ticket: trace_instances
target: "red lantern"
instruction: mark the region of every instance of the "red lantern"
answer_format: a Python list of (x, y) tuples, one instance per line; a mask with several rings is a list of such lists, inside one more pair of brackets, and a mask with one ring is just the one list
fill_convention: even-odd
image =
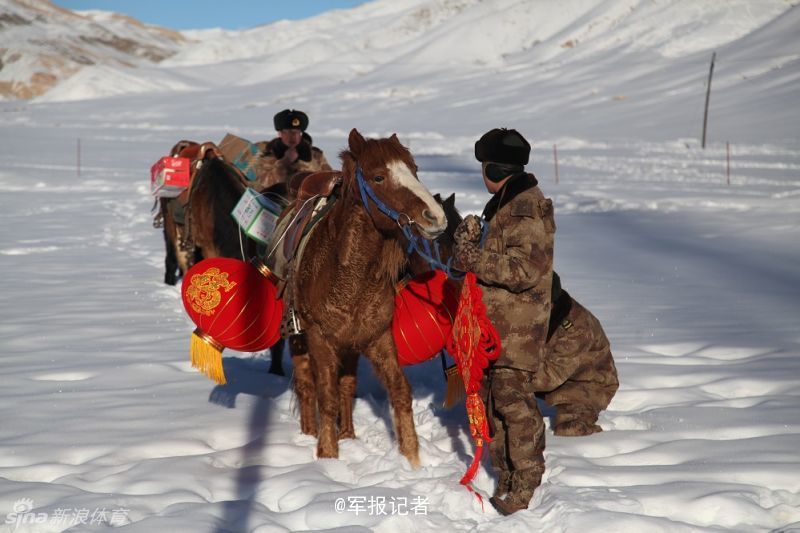
[(203, 260), (187, 271), (182, 286), (182, 298), (186, 311), (197, 327), (192, 335), (190, 353), (193, 366), (220, 384), (226, 383), (222, 362), (221, 351), (226, 348), (249, 352), (258, 351), (271, 347), (280, 337), (280, 325), (283, 313), (283, 302), (278, 298), (274, 276), (264, 264), (254, 265), (237, 259), (220, 257)]
[(451, 332), (452, 324), (458, 305), (458, 296), (454, 288), (448, 281), (446, 274), (440, 270), (433, 270), (410, 281), (395, 295), (395, 306), (392, 329), (398, 353), (398, 359), (401, 365), (411, 365), (429, 360), (443, 349)]

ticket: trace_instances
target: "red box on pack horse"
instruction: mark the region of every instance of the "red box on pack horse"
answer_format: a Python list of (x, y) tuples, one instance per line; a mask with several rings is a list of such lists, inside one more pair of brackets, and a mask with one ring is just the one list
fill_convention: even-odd
[(154, 196), (161, 197), (176, 197), (190, 185), (190, 159), (181, 157), (161, 157), (151, 168), (151, 192)]

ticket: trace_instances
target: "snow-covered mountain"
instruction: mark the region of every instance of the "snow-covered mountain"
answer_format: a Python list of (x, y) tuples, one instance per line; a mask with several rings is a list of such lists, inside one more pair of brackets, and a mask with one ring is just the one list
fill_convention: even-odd
[(0, 5), (0, 99), (27, 99), (40, 96), (88, 66), (116, 69), (129, 69), (140, 65), (155, 64), (176, 53), (188, 40), (179, 32), (144, 24), (130, 17), (114, 13), (95, 11), (74, 12), (57, 6), (48, 0), (1, 0)]
[[(697, 136), (699, 130), (711, 52), (716, 52), (712, 129), (728, 137), (742, 121), (770, 126), (758, 129), (777, 139), (794, 138), (800, 110), (785, 109), (782, 97), (800, 96), (800, 51), (796, 34), (800, 21), (797, 0), (540, 0), (380, 0), (298, 21), (282, 21), (241, 31), (200, 30), (172, 33), (104, 12), (68, 13), (43, 0), (8, 0), (3, 10), (3, 68), (0, 74), (8, 94), (25, 97), (43, 93), (35, 102), (80, 100), (124, 94), (211, 91), (238, 101), (256, 85), (265, 100), (242, 105), (271, 106), (287, 100), (329, 117), (361, 117), (362, 110), (382, 108), (380, 116), (406, 123), (416, 103), (435, 100), (438, 121), (463, 123), (470, 131), (483, 125), (464, 123), (464, 115), (478, 117), (489, 107), (499, 119), (532, 124), (547, 136), (565, 135), (578, 129), (605, 137), (609, 124), (625, 118), (634, 136)], [(553, 107), (555, 101), (569, 103), (569, 109)], [(668, 118), (655, 123), (653, 115)]]

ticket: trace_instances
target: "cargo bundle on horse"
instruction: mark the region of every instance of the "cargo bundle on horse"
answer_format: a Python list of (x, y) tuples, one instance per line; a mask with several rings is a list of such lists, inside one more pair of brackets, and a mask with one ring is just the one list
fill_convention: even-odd
[[(248, 259), (256, 256), (256, 244), (240, 233), (238, 224), (229, 216), (246, 189), (256, 183), (243, 174), (241, 170), (227, 161), (216, 144), (209, 142), (201, 143), (181, 139), (170, 151), (170, 157), (185, 158), (190, 162), (190, 182), (187, 188), (175, 196), (159, 197), (160, 209), (159, 216), (163, 221), (166, 250), (165, 269), (165, 283), (172, 285), (196, 262), (204, 258), (221, 257), (237, 257)], [(291, 198), (291, 192), (286, 184), (280, 184), (258, 193), (268, 195), (284, 206)]]
[[(391, 329), (396, 285), (406, 262), (403, 227), (410, 226), (427, 239), (436, 238), (446, 227), (445, 213), (416, 176), (417, 167), (410, 153), (393, 134), (389, 139), (364, 139), (355, 128), (349, 135), (349, 149), (342, 152), (342, 180), (335, 203), (311, 232), (302, 257), (295, 264), (288, 288), (290, 300), (307, 338), (308, 355), (295, 355), (295, 386), (300, 405), (301, 429), (305, 433), (319, 436), (317, 457), (338, 457), (338, 438), (355, 437), (351, 414), (357, 359), (361, 352), (368, 358), (389, 394), (400, 451), (414, 467), (419, 466), (418, 443), (413, 420), (410, 386), (400, 367)], [(319, 432), (317, 421), (317, 408), (319, 412)]]
[[(157, 227), (162, 224), (166, 251), (164, 282), (169, 285), (174, 285), (196, 261), (201, 259), (196, 253), (195, 249), (186, 240), (185, 213), (185, 206), (188, 201), (188, 188), (175, 196), (163, 196), (158, 193), (159, 212), (154, 223)], [(169, 152), (169, 156), (175, 158), (181, 157), (186, 158), (193, 163), (200, 151), (200, 144), (194, 141), (182, 140), (173, 146)], [(190, 177), (196, 170), (196, 165), (191, 164)]]

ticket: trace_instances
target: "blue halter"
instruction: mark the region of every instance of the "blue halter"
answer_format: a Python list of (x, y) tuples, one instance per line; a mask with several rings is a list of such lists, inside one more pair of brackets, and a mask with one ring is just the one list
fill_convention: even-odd
[[(378, 197), (365, 178), (362, 169), (359, 165), (356, 169), (356, 176), (363, 205), (365, 209), (369, 214), (369, 199), (373, 202), (379, 211), (386, 215), (400, 227), (403, 234), (409, 242), (406, 254), (410, 256), (412, 252), (416, 252), (429, 264), (432, 269), (440, 269), (450, 278), (458, 280), (463, 279), (465, 273), (452, 267), (453, 260), (452, 256), (445, 264), (441, 259), (440, 251), (438, 242), (434, 241), (432, 248), (430, 241), (414, 234), (411, 228), (416, 222), (406, 214), (398, 212), (387, 205)], [(401, 217), (408, 219), (406, 224), (400, 223)], [(484, 227), (483, 238), (488, 228)], [(460, 272), (455, 274), (454, 270)]]
[[(359, 165), (356, 170), (356, 176), (363, 205), (366, 211), (369, 212), (369, 205), (368, 198), (374, 202), (379, 211), (380, 211), (389, 217), (402, 228), (414, 224), (414, 221), (407, 215), (399, 213), (387, 205), (378, 197), (370, 186), (365, 180), (362, 168)], [(408, 224), (404, 225), (400, 223), (400, 216), (405, 216), (408, 220)]]

